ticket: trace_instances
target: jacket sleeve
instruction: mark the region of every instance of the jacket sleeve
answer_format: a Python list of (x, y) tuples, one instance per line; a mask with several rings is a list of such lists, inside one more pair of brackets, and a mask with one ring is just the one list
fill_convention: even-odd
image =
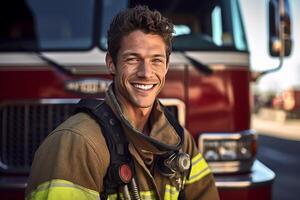
[(71, 130), (60, 130), (49, 135), (39, 148), (35, 155), (26, 191), (26, 199), (39, 200), (66, 199), (75, 200), (79, 199), (88, 200), (99, 199), (99, 193), (102, 189), (103, 184), (102, 181), (108, 166), (108, 164), (103, 157), (96, 152), (92, 142), (79, 133), (77, 133)]
[(212, 173), (210, 169), (205, 160), (199, 152), (194, 140), (191, 135), (185, 130), (185, 137), (184, 150), (190, 155), (191, 159), (191, 166), (190, 171), (186, 179), (184, 187), (184, 194), (186, 199), (193, 200), (218, 200), (219, 196)]

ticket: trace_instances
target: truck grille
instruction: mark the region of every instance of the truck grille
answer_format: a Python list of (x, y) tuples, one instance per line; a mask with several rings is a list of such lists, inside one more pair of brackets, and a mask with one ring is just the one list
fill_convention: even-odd
[(33, 159), (34, 153), (43, 140), (52, 130), (73, 113), (74, 107), (75, 104), (78, 100), (72, 104), (63, 102), (65, 101), (59, 102), (51, 101), (47, 102), (27, 103), (5, 104), (0, 107), (0, 119), (1, 123), (0, 128), (1, 132), (0, 139), (0, 169), (5, 172), (22, 173), (28, 172), (30, 168)]
[[(1, 132), (0, 139), (0, 171), (4, 173), (28, 173), (36, 150), (45, 137), (61, 123), (69, 117), (74, 111), (75, 105), (80, 99), (49, 99), (47, 100), (43, 100), (36, 102), (26, 102), (2, 103), (0, 106), (0, 128)], [(172, 113), (178, 117), (180, 106), (176, 105), (175, 106), (172, 100), (170, 104), (169, 100), (163, 99), (163, 103), (167, 106)]]

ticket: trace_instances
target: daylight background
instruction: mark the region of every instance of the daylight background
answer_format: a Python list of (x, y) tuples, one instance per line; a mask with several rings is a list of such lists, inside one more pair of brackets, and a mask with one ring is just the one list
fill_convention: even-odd
[[(252, 70), (259, 70), (268, 69), (277, 66), (279, 62), (278, 59), (270, 57), (268, 51), (268, 33), (267, 29), (268, 25), (268, 21), (267, 0), (241, 0), (240, 4), (243, 15), (246, 32), (248, 40), (248, 44), (251, 55), (250, 59)], [(257, 89), (262, 92), (269, 91), (279, 92), (290, 87), (300, 87), (300, 37), (300, 0), (290, 0), (290, 4), (292, 19), (292, 29), (293, 47), (291, 56), (284, 60), (283, 68), (279, 71), (274, 73), (271, 73), (261, 78), (258, 82)]]

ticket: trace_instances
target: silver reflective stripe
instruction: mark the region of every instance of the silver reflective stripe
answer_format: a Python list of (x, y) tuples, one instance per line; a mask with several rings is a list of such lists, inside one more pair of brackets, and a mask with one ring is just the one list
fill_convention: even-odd
[(179, 191), (175, 188), (177, 187), (172, 186), (167, 184), (165, 188), (164, 200), (177, 200), (179, 195)]
[(200, 175), (208, 170), (210, 170), (207, 166), (206, 168), (199, 172), (189, 178), (190, 182), (191, 181)]
[(202, 161), (203, 157), (201, 156), (196, 156), (196, 160), (192, 160), (192, 165), (194, 165), (194, 166), (201, 161)]
[(191, 184), (201, 179), (208, 174), (211, 173), (210, 169), (200, 153), (199, 153), (194, 157), (192, 159), (192, 165), (190, 174), (188, 178), (185, 183), (186, 184)]

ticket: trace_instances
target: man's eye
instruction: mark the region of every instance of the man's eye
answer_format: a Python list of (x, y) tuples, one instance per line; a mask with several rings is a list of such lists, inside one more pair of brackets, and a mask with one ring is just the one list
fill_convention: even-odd
[(126, 61), (128, 63), (136, 63), (140, 60), (137, 58), (127, 58)]
[(159, 64), (163, 63), (163, 60), (161, 59), (153, 59), (152, 63), (153, 62), (155, 64)]

